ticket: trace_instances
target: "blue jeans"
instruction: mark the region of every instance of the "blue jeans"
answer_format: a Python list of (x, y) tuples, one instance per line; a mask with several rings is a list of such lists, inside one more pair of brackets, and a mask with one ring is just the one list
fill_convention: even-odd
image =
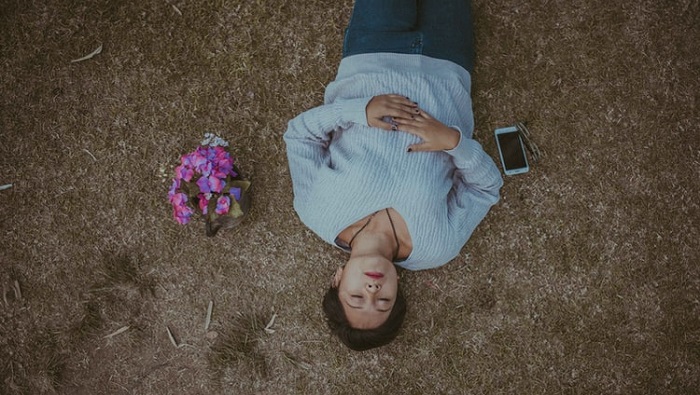
[(435, 58), (448, 60), (462, 66), (471, 73), (474, 66), (474, 40), (470, 0), (356, 0), (350, 22), (345, 32), (343, 51), (343, 57), (365, 53), (386, 52), (410, 54), (421, 54)]

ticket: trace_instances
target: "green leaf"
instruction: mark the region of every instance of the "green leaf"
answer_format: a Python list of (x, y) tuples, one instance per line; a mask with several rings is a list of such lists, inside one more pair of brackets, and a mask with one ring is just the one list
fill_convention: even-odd
[(227, 183), (227, 187), (235, 187), (240, 188), (243, 192), (247, 191), (250, 187), (251, 186), (251, 182), (247, 180), (232, 180), (228, 185)]
[(229, 212), (226, 214), (234, 218), (237, 218), (243, 215), (243, 213), (240, 206), (236, 200), (231, 198), (231, 202)]

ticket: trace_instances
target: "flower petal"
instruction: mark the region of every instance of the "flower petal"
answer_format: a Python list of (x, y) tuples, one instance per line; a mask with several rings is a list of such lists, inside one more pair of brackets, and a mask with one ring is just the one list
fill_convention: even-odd
[(230, 187), (229, 193), (234, 197), (236, 201), (240, 201), (241, 197), (241, 188), (237, 187), (232, 187), (231, 189)]
[(228, 213), (230, 206), (230, 198), (227, 196), (221, 196), (217, 201), (216, 210), (215, 208), (215, 213), (221, 215)]

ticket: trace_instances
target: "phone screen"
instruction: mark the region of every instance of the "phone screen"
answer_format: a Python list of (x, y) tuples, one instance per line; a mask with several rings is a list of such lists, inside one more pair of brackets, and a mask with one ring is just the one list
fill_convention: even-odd
[(502, 153), (505, 170), (512, 170), (527, 167), (527, 165), (520, 139), (517, 131), (515, 132), (497, 134), (498, 143)]

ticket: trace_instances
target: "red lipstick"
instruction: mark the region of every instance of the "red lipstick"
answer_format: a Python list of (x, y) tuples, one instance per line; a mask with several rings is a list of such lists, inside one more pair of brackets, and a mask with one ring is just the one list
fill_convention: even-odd
[(379, 279), (384, 277), (385, 276), (381, 273), (377, 272), (365, 272), (364, 274), (369, 277), (375, 279)]

